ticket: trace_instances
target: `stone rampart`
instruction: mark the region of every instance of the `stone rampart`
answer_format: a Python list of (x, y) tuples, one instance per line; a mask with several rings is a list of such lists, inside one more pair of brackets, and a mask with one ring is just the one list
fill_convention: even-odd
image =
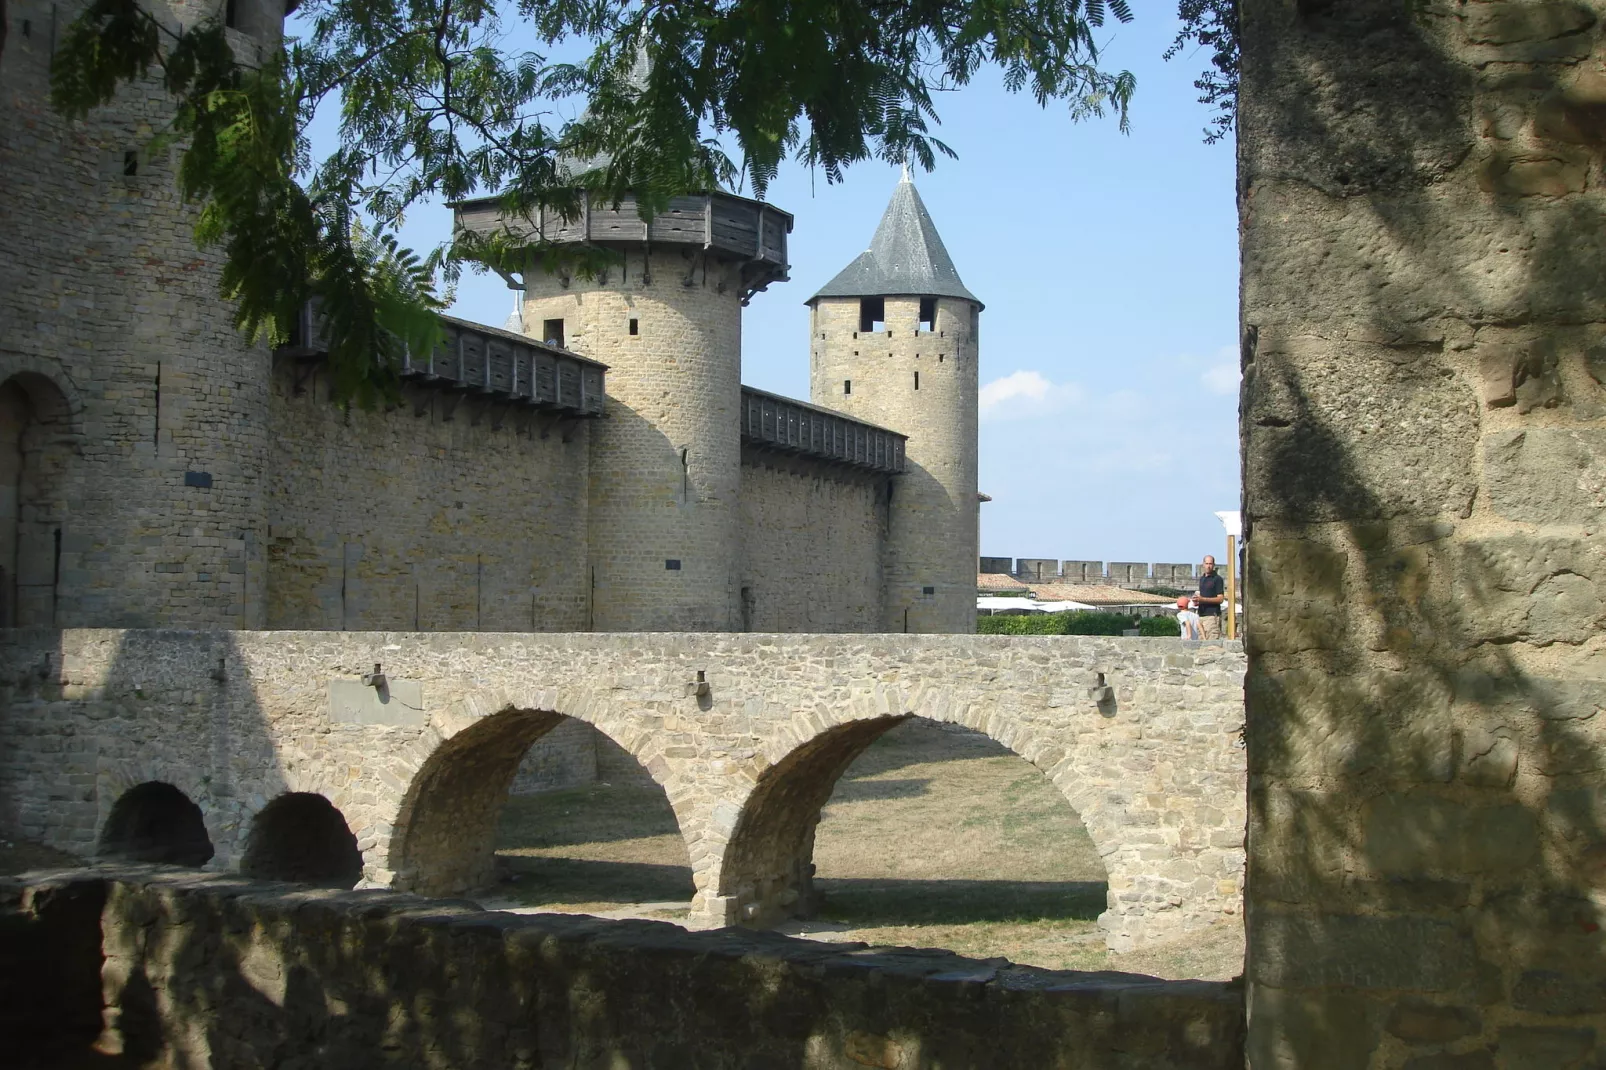
[(762, 632), (871, 632), (881, 628), (884, 555), (886, 551), (888, 477), (745, 447), (741, 476), (742, 563), (741, 567), (742, 630)]
[[(809, 907), (813, 827), (842, 770), (880, 734), (911, 715), (967, 726), (1002, 742), (1050, 776), (1084, 822), (1110, 876), (1105, 936), (1117, 951), (1175, 937), (1240, 911), (1243, 854), (1242, 656), (1235, 645), (1078, 637), (696, 634), (559, 634), (263, 632), (4, 632), (0, 650), (0, 827), (87, 856), (107, 844), (108, 822), (131, 789), (154, 782), (171, 786), (192, 802), (215, 869), (231, 870), (277, 833), (264, 815), (284, 794), (322, 795), (349, 828), (367, 882), (448, 895), (491, 883), (495, 821), (526, 749), (567, 717), (586, 722), (618, 744), (665, 789), (688, 845), (699, 924), (767, 924)], [(378, 663), (381, 687), (363, 683)]]
[(1089, 1070), (1228, 1070), (1242, 1065), (1242, 995), (1235, 984), (1160, 980), (1131, 974), (1053, 972), (931, 951), (817, 943), (748, 932), (689, 933), (665, 923), (604, 921), (581, 916), (489, 914), (469, 905), (387, 893), (327, 893), (234, 879), (134, 873), (80, 873), (0, 882), (0, 929), (15, 968), (0, 979), (10, 1054), (48, 1059), (85, 1055), (91, 1046), (159, 1067), (320, 1066), (349, 1068), (520, 1067), (696, 1067), (700, 1070), (1049, 1067)]
[(447, 391), (424, 393), (388, 410), (346, 412), (328, 400), (326, 378), (281, 358), (276, 367), (268, 414), (272, 432), (268, 473), (267, 622), (270, 627), (345, 630), (583, 630), (589, 625), (590, 599), (587, 565), (590, 421), (558, 425), (557, 418)]
[(979, 572), (983, 574), (1010, 575), (1025, 582), (1080, 584), (1096, 584), (1135, 588), (1153, 586), (1190, 587), (1198, 582), (1199, 566), (1187, 563), (1106, 562), (1089, 560), (1071, 560), (994, 557), (980, 557)]

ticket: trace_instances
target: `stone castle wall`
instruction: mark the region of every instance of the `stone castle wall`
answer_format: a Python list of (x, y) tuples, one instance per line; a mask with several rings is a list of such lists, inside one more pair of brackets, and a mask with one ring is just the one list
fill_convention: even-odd
[(869, 948), (739, 932), (692, 933), (658, 922), (602, 922), (586, 917), (484, 913), (467, 904), (380, 893), (331, 893), (239, 880), (135, 871), (73, 874), (0, 882), (0, 958), (0, 1024), (7, 1025), (8, 1053), (38, 1065), (72, 1065), (118, 1054), (144, 1065), (195, 1068), (276, 1065), (407, 1068), (450, 1066), (758, 1068), (1077, 1067), (1083, 1070), (1228, 1070), (1242, 1065), (1242, 991), (1231, 983), (1162, 981), (1130, 974), (1057, 972), (961, 958), (948, 952)]
[(507, 414), (492, 403), (443, 392), (420, 393), (391, 410), (346, 412), (327, 401), (323, 375), (307, 378), (302, 395), (295, 392), (298, 367), (281, 359), (275, 375), (268, 414), (272, 431), (268, 480), (268, 627), (297, 629), (563, 631), (587, 629), (589, 622), (587, 563), (590, 420), (559, 426), (534, 414)]
[(758, 632), (870, 632), (882, 629), (882, 582), (887, 530), (887, 477), (867, 475), (837, 466), (812, 463), (752, 449), (744, 454), (741, 491), (742, 545), (741, 586), (743, 611), (742, 630)]
[(1606, 361), (1606, 5), (1596, 2), (1244, 3), (1239, 185), (1243, 263), (1245, 515), (1250, 542), (1247, 608), (1250, 774), (1249, 995), (1251, 1067), (1576, 1067), (1600, 1065), (1606, 1032), (1606, 679), (1601, 665), (1606, 614)]
[(908, 435), (906, 471), (895, 481), (889, 515), (882, 628), (888, 631), (965, 633), (975, 631), (975, 564), (977, 560), (978, 308), (967, 301), (939, 298), (935, 331), (919, 332), (919, 297), (886, 297), (884, 305), (886, 331), (860, 332), (860, 299), (821, 297), (815, 300), (811, 316), (811, 402)]
[[(266, 451), (267, 353), (242, 338), (217, 293), (218, 251), (196, 249), (191, 232), (196, 210), (182, 204), (174, 179), (174, 154), (147, 152), (147, 142), (167, 121), (170, 105), (154, 80), (131, 86), (82, 121), (67, 121), (53, 110), (46, 98), (52, 46), (80, 5), (21, 0), (8, 6), (11, 29), (0, 74), (6, 121), (0, 124), (0, 173), (6, 177), (0, 208), (0, 383), (18, 375), (36, 413), (63, 410), (32, 462), (49, 470), (29, 500), (0, 508), (7, 520), (21, 512), (20, 542), (0, 567), (7, 602), (16, 597), (16, 620), (30, 625), (261, 626), (266, 495), (261, 490)], [(161, 5), (162, 16), (189, 24), (218, 15), (221, 5), (202, 1)], [(256, 27), (264, 41), (278, 39), (278, 20), (262, 19)], [(250, 55), (254, 39), (231, 32), (236, 51)]]

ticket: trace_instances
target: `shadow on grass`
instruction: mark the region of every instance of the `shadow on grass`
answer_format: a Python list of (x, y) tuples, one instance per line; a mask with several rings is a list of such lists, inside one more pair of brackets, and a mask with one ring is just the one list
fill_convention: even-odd
[(820, 913), (830, 920), (858, 925), (871, 924), (909, 925), (1060, 920), (1094, 920), (1106, 908), (1106, 882), (1046, 882), (983, 880), (836, 879), (818, 878), (813, 887), (824, 895)]
[(662, 789), (655, 785), (647, 788), (598, 784), (531, 795), (509, 796), (501, 814), (496, 843), (499, 850), (521, 847), (536, 848), (585, 845), (645, 838), (663, 835), (680, 836), (679, 825)]
[(845, 802), (913, 798), (929, 794), (932, 781), (928, 778), (890, 779), (886, 780), (849, 780), (845, 778), (839, 782), (827, 805), (831, 805)]
[(671, 901), (689, 901), (695, 893), (690, 866), (518, 856), (499, 855), (499, 863), (514, 880), (503, 886), (508, 896), (530, 907), (551, 903), (629, 903)]

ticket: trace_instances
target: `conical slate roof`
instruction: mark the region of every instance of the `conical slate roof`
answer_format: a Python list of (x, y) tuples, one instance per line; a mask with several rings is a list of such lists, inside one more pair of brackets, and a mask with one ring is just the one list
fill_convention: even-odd
[(980, 300), (965, 287), (910, 177), (906, 170), (867, 249), (805, 303), (824, 297), (856, 297), (906, 295), (953, 297), (981, 304)]

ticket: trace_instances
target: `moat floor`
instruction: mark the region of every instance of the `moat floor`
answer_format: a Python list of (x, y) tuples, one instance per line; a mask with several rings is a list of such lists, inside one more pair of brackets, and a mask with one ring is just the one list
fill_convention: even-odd
[[(1108, 954), (1095, 921), (1105, 902), (1105, 870), (1079, 819), (1058, 790), (1034, 767), (985, 736), (915, 721), (888, 732), (849, 768), (825, 809), (816, 837), (817, 886), (825, 896), (820, 918), (788, 925), (784, 931), (816, 939), (946, 948), (974, 957), (1004, 956), (1015, 962), (1051, 968), (1131, 970), (1160, 976), (1228, 979), (1242, 971), (1242, 926), (1232, 924), (1177, 945), (1121, 956)], [(597, 785), (509, 799), (500, 830), (499, 851), (512, 880), (481, 900), (489, 906), (679, 920), (693, 891), (687, 854), (666, 799), (657, 787)]]

